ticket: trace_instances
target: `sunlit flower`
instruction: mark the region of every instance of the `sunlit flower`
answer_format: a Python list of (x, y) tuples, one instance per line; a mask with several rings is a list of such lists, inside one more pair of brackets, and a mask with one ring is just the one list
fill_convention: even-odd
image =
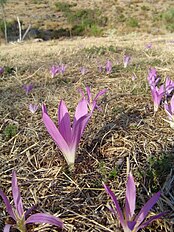
[(4, 71), (4, 68), (2, 67), (0, 67), (0, 76), (3, 75)]
[(13, 208), (10, 202), (2, 190), (0, 188), (0, 195), (2, 198), (6, 206), (6, 210), (9, 214), (12, 219), (13, 219), (14, 223), (12, 224), (9, 223), (5, 225), (4, 230), (4, 232), (10, 232), (10, 228), (12, 227), (16, 228), (21, 232), (27, 232), (26, 226), (27, 224), (36, 223), (48, 223), (48, 224), (57, 226), (61, 228), (63, 227), (63, 224), (60, 219), (54, 216), (44, 213), (38, 213), (30, 215), (34, 207), (32, 207), (25, 212), (23, 206), (22, 199), (20, 193), (20, 192), (17, 181), (16, 173), (14, 170), (12, 173), (12, 192), (15, 208)]
[(87, 69), (85, 67), (81, 67), (80, 70), (81, 74), (84, 75), (87, 73)]
[(152, 207), (155, 205), (158, 200), (160, 196), (160, 192), (155, 193), (147, 202), (142, 208), (138, 214), (139, 215), (135, 216), (136, 196), (136, 189), (134, 181), (132, 174), (129, 174), (127, 183), (126, 187), (125, 206), (123, 213), (117, 199), (115, 195), (107, 185), (103, 184), (106, 191), (111, 198), (114, 204), (114, 208), (110, 207), (111, 212), (117, 217), (124, 231), (125, 232), (136, 232), (145, 227), (149, 225), (152, 221), (157, 219), (164, 215), (166, 213), (161, 213), (157, 215), (150, 217), (148, 220), (144, 221)]
[(29, 108), (30, 112), (34, 114), (37, 110), (38, 109), (38, 105), (34, 104), (29, 104)]
[(69, 113), (65, 104), (63, 100), (61, 100), (58, 109), (58, 123), (59, 127), (57, 128), (53, 121), (51, 119), (48, 115), (47, 112), (45, 105), (42, 106), (43, 120), (43, 121), (48, 132), (51, 136), (63, 154), (65, 158), (66, 161), (70, 167), (73, 167), (75, 160), (75, 156), (77, 148), (85, 128), (92, 114), (93, 113), (88, 113), (88, 105), (87, 100), (83, 98), (78, 104), (76, 108), (74, 119), (72, 126), (71, 127), (70, 117)]
[(93, 112), (95, 108), (99, 109), (101, 110), (99, 106), (98, 107), (97, 102), (98, 98), (107, 92), (107, 89), (100, 90), (93, 99), (92, 97), (92, 93), (91, 95), (90, 87), (87, 86), (86, 88), (87, 98), (85, 96), (85, 94), (83, 90), (81, 89), (79, 89), (79, 91), (82, 95), (82, 98), (85, 98), (87, 99), (88, 108), (92, 111), (90, 112)]
[(164, 108), (166, 113), (167, 113), (169, 120), (167, 120), (163, 119), (166, 121), (170, 124), (170, 127), (174, 129), (174, 95), (173, 95), (170, 101), (170, 103), (169, 105), (166, 101), (164, 104)]
[(125, 55), (123, 59), (124, 68), (126, 68), (127, 67), (129, 63), (131, 58), (130, 57), (130, 56)]
[(54, 66), (54, 64), (51, 68), (51, 70), (50, 70), (52, 78), (54, 78), (59, 72), (59, 67), (58, 66)]
[(112, 69), (112, 62), (109, 60), (107, 60), (105, 67), (106, 73), (109, 74), (111, 73)]
[(23, 85), (23, 89), (24, 89), (27, 95), (31, 92), (33, 88), (33, 84), (29, 84), (27, 85)]

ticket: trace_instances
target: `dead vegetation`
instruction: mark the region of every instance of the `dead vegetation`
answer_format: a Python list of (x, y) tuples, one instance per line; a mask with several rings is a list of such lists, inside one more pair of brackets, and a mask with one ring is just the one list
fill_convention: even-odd
[[(1, 151), (0, 174), (0, 186), (9, 197), (11, 193), (11, 170), (16, 169), (25, 208), (37, 203), (36, 211), (49, 212), (60, 217), (66, 225), (63, 231), (88, 231), (92, 232), (120, 231), (118, 220), (113, 217), (107, 208), (108, 197), (102, 185), (102, 180), (114, 190), (120, 202), (123, 202), (125, 189), (126, 175), (126, 159), (129, 158), (131, 167), (137, 186), (137, 212), (151, 194), (161, 189), (161, 198), (151, 214), (158, 213), (162, 211), (170, 211), (165, 217), (151, 224), (145, 231), (171, 232), (174, 218), (173, 166), (174, 162), (173, 149), (173, 143), (174, 132), (164, 120), (166, 116), (162, 108), (154, 115), (150, 92), (146, 80), (149, 67), (155, 67), (163, 80), (169, 75), (174, 79), (173, 62), (174, 47), (171, 35), (156, 37), (144, 35), (132, 34), (127, 36), (99, 38), (93, 38), (35, 43), (29, 43), (1, 46), (1, 65), (10, 68), (0, 79), (0, 119), (0, 147)], [(56, 123), (57, 119), (57, 106), (60, 99), (64, 99), (72, 116), (80, 95), (77, 90), (79, 87), (84, 88), (88, 85), (94, 94), (104, 88), (108, 89), (107, 95), (101, 98), (102, 113), (96, 110), (85, 132), (77, 153), (75, 167), (71, 174), (68, 170), (63, 157), (44, 127), (41, 116), (41, 104), (44, 102), (47, 106), (49, 114)], [(51, 79), (50, 67), (54, 64), (64, 63), (68, 65), (67, 70), (64, 75)], [(98, 64), (105, 65), (107, 58), (113, 62), (113, 72), (107, 76), (105, 72), (99, 73), (97, 68)], [(28, 231), (57, 231), (57, 228), (35, 225), (30, 227)], [(33, 91), (27, 97), (22, 89), (22, 84), (33, 83), (34, 87)], [(7, 219), (4, 205), (0, 204), (0, 211), (1, 219), (0, 224), (1, 228)], [(38, 103), (40, 108), (33, 116), (28, 109), (29, 103)], [(122, 61), (124, 53), (131, 56), (131, 61), (128, 67), (124, 70)], [(79, 69), (82, 65), (88, 68), (88, 73), (82, 76)], [(152, 43), (152, 49), (148, 50), (144, 46), (150, 42)], [(133, 75), (137, 76), (135, 80), (131, 80)]]

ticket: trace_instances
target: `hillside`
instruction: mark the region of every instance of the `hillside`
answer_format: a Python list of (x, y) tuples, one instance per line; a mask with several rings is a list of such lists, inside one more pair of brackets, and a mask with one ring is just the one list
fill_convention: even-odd
[[(174, 31), (174, 14), (173, 1), (171, 0), (166, 1), (162, 0), (144, 1), (138, 0), (107, 0), (83, 1), (81, 0), (77, 1), (68, 0), (64, 1), (52, 0), (28, 0), (22, 1), (12, 0), (8, 0), (5, 6), (5, 10), (9, 24), (9, 37), (12, 32), (18, 36), (16, 21), (16, 17), (18, 16), (22, 23), (24, 31), (31, 23), (30, 37), (40, 37), (44, 39), (59, 38), (63, 36), (80, 35), (91, 35), (98, 36), (112, 34), (125, 34), (131, 32), (144, 32), (154, 34), (162, 34)], [(0, 30), (3, 30), (2, 25)]]

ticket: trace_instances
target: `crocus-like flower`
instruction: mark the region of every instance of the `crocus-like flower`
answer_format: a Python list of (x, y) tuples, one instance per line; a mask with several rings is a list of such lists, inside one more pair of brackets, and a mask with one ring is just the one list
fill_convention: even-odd
[(131, 58), (130, 57), (130, 56), (125, 55), (123, 58), (123, 64), (125, 69), (127, 67), (129, 63)]
[(170, 95), (170, 94), (174, 89), (174, 81), (171, 80), (170, 77), (167, 77), (165, 81), (165, 87), (166, 95)]
[(33, 84), (28, 84), (30, 85), (23, 85), (23, 89), (24, 89), (27, 95), (31, 92), (33, 88)]
[(88, 113), (88, 104), (85, 98), (83, 98), (78, 104), (76, 108), (74, 119), (73, 123), (71, 128), (70, 116), (66, 106), (63, 100), (61, 100), (58, 109), (58, 122), (59, 128), (57, 128), (49, 116), (48, 117), (47, 111), (45, 105), (42, 106), (43, 120), (44, 123), (47, 129), (47, 130), (63, 154), (66, 160), (66, 161), (70, 167), (73, 167), (75, 161), (75, 157), (76, 151), (82, 135), (87, 124), (92, 114), (92, 112)]
[(63, 75), (65, 71), (67, 66), (63, 64), (62, 63), (59, 67), (59, 72)]
[(136, 202), (136, 189), (134, 181), (132, 174), (129, 174), (127, 183), (126, 187), (125, 206), (124, 210), (125, 214), (126, 215), (123, 214), (117, 199), (115, 195), (108, 186), (104, 184), (104, 187), (106, 191), (111, 198), (114, 204), (115, 208), (110, 208), (111, 212), (117, 217), (120, 222), (124, 232), (136, 232), (145, 227), (149, 225), (152, 221), (157, 219), (164, 215), (165, 214), (164, 212), (154, 216), (150, 217), (148, 220), (144, 221), (146, 217), (151, 209), (156, 203), (158, 200), (160, 196), (160, 192), (155, 193), (147, 202), (142, 208), (136, 217), (134, 214)]
[(84, 75), (87, 73), (87, 69), (85, 67), (81, 67), (80, 70), (81, 74)]
[[(98, 98), (107, 92), (107, 89), (104, 89), (98, 92), (94, 98), (92, 98), (91, 91), (90, 92), (90, 87), (86, 87), (87, 97), (87, 102), (88, 106), (92, 113), (96, 107), (97, 108), (101, 110), (99, 106), (98, 107), (97, 102)], [(82, 95), (82, 98), (85, 98), (85, 95), (82, 89), (79, 89), (79, 91)]]
[(155, 68), (150, 68), (149, 70), (147, 79), (150, 86), (151, 88), (151, 86), (155, 87), (158, 83), (160, 80), (160, 79), (161, 78), (157, 77), (157, 73)]
[(170, 126), (170, 127), (174, 129), (174, 95), (173, 95), (170, 101), (170, 103), (169, 105), (166, 101), (164, 104), (164, 108), (166, 113), (167, 113), (169, 120), (167, 120), (163, 119), (168, 122), (169, 122)]
[(103, 67), (100, 63), (98, 66), (98, 71), (101, 73), (103, 69)]
[(164, 85), (162, 85), (158, 88), (157, 86), (153, 87), (155, 86), (151, 86), (151, 91), (152, 97), (154, 104), (154, 113), (155, 113), (157, 112), (160, 105), (162, 99), (164, 95), (165, 91)]
[(152, 43), (149, 43), (145, 45), (145, 48), (148, 50), (152, 48)]
[(33, 104), (29, 104), (29, 108), (30, 112), (34, 114), (37, 110), (38, 109), (38, 105)]
[(109, 60), (107, 60), (105, 68), (107, 74), (110, 74), (112, 70), (112, 62)]
[(51, 68), (51, 70), (50, 70), (52, 78), (54, 78), (59, 72), (59, 67), (58, 66), (54, 66), (54, 64)]
[(4, 72), (4, 68), (2, 67), (0, 67), (0, 77)]
[(12, 192), (15, 209), (14, 209), (10, 203), (10, 202), (2, 190), (0, 190), (0, 195), (2, 198), (6, 206), (6, 209), (12, 219), (13, 219), (14, 223), (12, 224), (6, 224), (4, 228), (4, 232), (10, 232), (10, 228), (13, 227), (17, 228), (20, 232), (25, 232), (27, 231), (26, 226), (27, 224), (36, 223), (48, 223), (48, 224), (57, 226), (61, 228), (63, 227), (63, 224), (61, 220), (55, 216), (44, 213), (38, 213), (31, 215), (30, 215), (33, 209), (33, 207), (28, 210), (25, 212), (23, 208), (22, 199), (20, 193), (20, 192), (17, 181), (16, 173), (14, 170), (12, 173)]

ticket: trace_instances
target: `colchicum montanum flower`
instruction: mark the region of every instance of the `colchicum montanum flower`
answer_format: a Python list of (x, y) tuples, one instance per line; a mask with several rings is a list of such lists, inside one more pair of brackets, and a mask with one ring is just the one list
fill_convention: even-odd
[(156, 85), (155, 87), (151, 86), (151, 91), (152, 97), (154, 104), (154, 113), (155, 113), (157, 112), (160, 105), (165, 92), (165, 90), (164, 85), (162, 85), (158, 88)]
[(24, 210), (21, 196), (17, 181), (16, 173), (14, 170), (12, 173), (12, 192), (15, 208), (13, 208), (10, 202), (2, 190), (0, 188), (0, 195), (4, 202), (6, 206), (6, 210), (9, 214), (11, 218), (14, 222), (13, 224), (6, 224), (4, 228), (3, 232), (10, 232), (10, 228), (15, 228), (19, 230), (21, 232), (27, 232), (27, 228), (26, 226), (27, 224), (38, 223), (47, 223), (51, 225), (57, 226), (61, 228), (63, 227), (63, 225), (62, 221), (58, 218), (52, 215), (44, 213), (36, 213), (31, 215), (31, 213), (34, 207), (32, 207), (25, 212)]
[(126, 188), (125, 204), (124, 213), (126, 214), (123, 214), (117, 199), (115, 195), (110, 189), (107, 185), (103, 184), (106, 191), (111, 198), (113, 202), (115, 207), (114, 208), (110, 208), (111, 211), (118, 219), (119, 220), (124, 232), (136, 232), (145, 227), (149, 225), (152, 221), (157, 219), (164, 215), (166, 213), (161, 213), (157, 215), (153, 216), (151, 216), (148, 220), (144, 221), (146, 217), (151, 209), (156, 203), (158, 200), (160, 196), (160, 192), (155, 193), (147, 202), (142, 208), (136, 217), (134, 214), (136, 201), (136, 189), (134, 181), (132, 174), (129, 174), (127, 183)]
[(31, 92), (33, 88), (33, 84), (29, 84), (27, 85), (23, 85), (23, 89), (25, 90), (27, 96), (30, 92)]
[(37, 110), (38, 109), (38, 105), (34, 104), (29, 104), (29, 108), (30, 112), (34, 114)]
[[(97, 102), (98, 98), (107, 92), (107, 89), (104, 89), (98, 92), (94, 98), (92, 98), (92, 93), (91, 95), (90, 87), (87, 86), (86, 88), (87, 96), (87, 101), (88, 107), (91, 111), (92, 113), (95, 109), (96, 108), (100, 110), (102, 109), (97, 105)], [(82, 89), (79, 89), (79, 91), (82, 95), (82, 98), (86, 98), (85, 95), (85, 94)]]
[(166, 113), (167, 113), (169, 120), (163, 119), (169, 123), (171, 128), (174, 129), (174, 95), (173, 95), (170, 101), (170, 103), (169, 105), (166, 101), (164, 104), (164, 108)]
[(109, 60), (107, 60), (105, 68), (107, 74), (110, 74), (112, 70), (112, 62)]
[(4, 71), (4, 68), (2, 67), (0, 67), (0, 76), (3, 75)]
[(54, 65), (50, 68), (52, 69), (50, 70), (52, 78), (54, 78), (59, 72), (59, 67), (58, 67)]
[(59, 128), (56, 127), (56, 126), (49, 116), (48, 117), (47, 111), (45, 105), (42, 106), (43, 120), (43, 121), (48, 132), (51, 136), (54, 141), (64, 155), (66, 161), (70, 167), (73, 167), (75, 161), (75, 157), (76, 151), (82, 135), (87, 124), (92, 114), (93, 113), (88, 113), (88, 104), (85, 98), (83, 98), (78, 104), (76, 108), (74, 119), (72, 126), (71, 125), (70, 116), (67, 108), (63, 100), (61, 100), (58, 109), (58, 122)]
[(123, 59), (123, 64), (125, 69), (127, 67), (130, 61), (130, 56), (125, 55)]

